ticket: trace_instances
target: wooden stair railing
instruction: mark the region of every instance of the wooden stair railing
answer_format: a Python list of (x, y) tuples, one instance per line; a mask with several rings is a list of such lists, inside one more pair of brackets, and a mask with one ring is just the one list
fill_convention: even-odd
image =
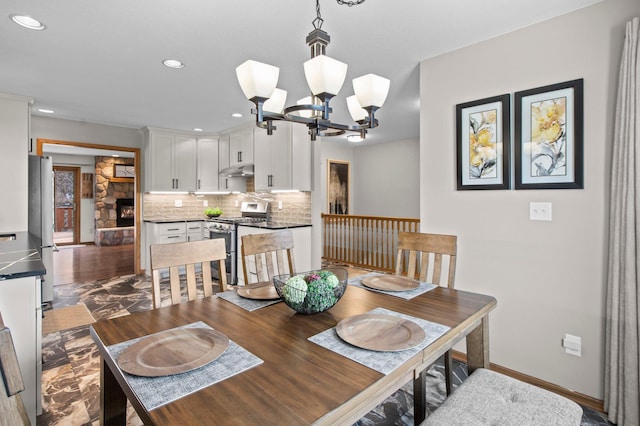
[(383, 272), (394, 273), (397, 251), (397, 240), (398, 232), (419, 232), (420, 219), (414, 218), (405, 218), (351, 215), (325, 214), (321, 214), (322, 226), (323, 249), (322, 260), (326, 262), (339, 263)]

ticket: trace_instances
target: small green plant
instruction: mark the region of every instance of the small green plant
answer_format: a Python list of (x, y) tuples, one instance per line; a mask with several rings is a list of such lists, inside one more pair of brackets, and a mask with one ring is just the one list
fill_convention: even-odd
[(209, 207), (205, 209), (205, 215), (210, 216), (219, 216), (223, 213), (221, 209), (218, 207), (213, 208)]

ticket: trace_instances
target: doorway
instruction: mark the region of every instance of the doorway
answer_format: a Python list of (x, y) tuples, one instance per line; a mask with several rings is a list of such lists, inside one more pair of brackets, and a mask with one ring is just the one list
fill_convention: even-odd
[(54, 179), (54, 227), (53, 240), (54, 244), (59, 245), (79, 244), (80, 238), (80, 204), (78, 201), (80, 197), (80, 167), (59, 166), (53, 165)]

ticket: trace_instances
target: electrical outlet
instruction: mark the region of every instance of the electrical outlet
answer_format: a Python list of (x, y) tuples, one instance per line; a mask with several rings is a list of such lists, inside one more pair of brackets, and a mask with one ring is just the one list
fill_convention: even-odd
[(548, 202), (530, 202), (530, 220), (543, 221), (552, 221), (552, 203)]
[(182, 200), (178, 199), (174, 201), (174, 206), (177, 207), (182, 207)]
[(236, 198), (235, 203), (235, 207), (238, 207), (239, 206), (239, 202)]
[(566, 353), (574, 356), (581, 357), (581, 337), (568, 334), (565, 334), (565, 336), (562, 340), (562, 345), (565, 349)]
[(278, 201), (278, 209), (282, 209), (283, 207), (282, 201)]
[(203, 200), (203, 206), (206, 207), (208, 206), (208, 200), (204, 199), (206, 200)]

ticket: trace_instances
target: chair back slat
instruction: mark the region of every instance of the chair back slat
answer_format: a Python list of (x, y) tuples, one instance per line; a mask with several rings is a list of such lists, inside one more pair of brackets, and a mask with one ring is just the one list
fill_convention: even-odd
[(295, 274), (295, 264), (293, 252), (294, 244), (292, 230), (286, 229), (279, 231), (270, 233), (246, 235), (241, 237), (242, 243), (241, 253), (245, 285), (256, 282), (267, 282), (272, 280), (273, 276), (288, 273)]
[(448, 266), (446, 286), (450, 288), (454, 288), (457, 249), (457, 237), (452, 235), (399, 232), (398, 237), (398, 250), (396, 266), (396, 275), (403, 275), (404, 261), (406, 256), (406, 273), (408, 277), (432, 283), (438, 285), (442, 285), (442, 272), (444, 260), (448, 260)]
[(0, 314), (0, 416), (0, 424), (15, 425), (30, 425), (30, 421), (20, 394), (25, 388), (10, 330), (5, 325)]
[[(151, 245), (150, 251), (151, 257), (153, 304), (155, 309), (161, 306), (160, 270), (169, 269), (169, 287), (171, 295), (171, 304), (177, 304), (182, 302), (182, 280), (186, 281), (186, 300), (193, 300), (197, 298), (198, 281), (202, 281), (203, 295), (207, 297), (213, 295), (211, 271), (211, 261), (218, 262), (220, 291), (225, 291), (227, 287), (225, 262), (226, 258), (226, 252), (224, 239), (208, 239), (206, 240), (189, 242)], [(201, 277), (196, 272), (196, 267), (200, 267)]]

